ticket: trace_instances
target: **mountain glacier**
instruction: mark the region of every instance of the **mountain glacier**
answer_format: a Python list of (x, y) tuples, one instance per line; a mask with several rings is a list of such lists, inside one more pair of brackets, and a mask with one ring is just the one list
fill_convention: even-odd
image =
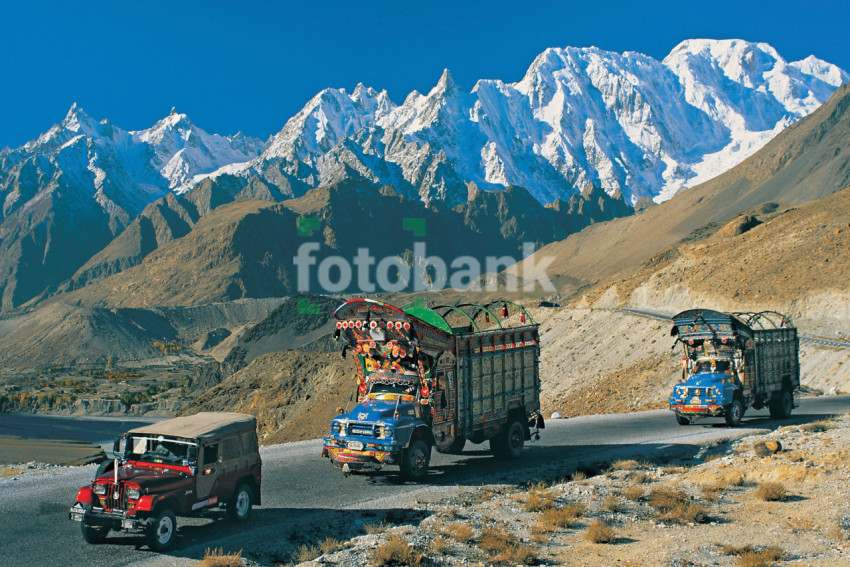
[(470, 183), (487, 190), (522, 185), (543, 203), (567, 198), (589, 184), (599, 185), (611, 195), (619, 191), (631, 205), (644, 196), (662, 202), (683, 188), (701, 183), (739, 163), (792, 123), (816, 109), (839, 86), (850, 79), (847, 72), (812, 56), (789, 64), (770, 45), (739, 40), (687, 40), (676, 46), (662, 62), (635, 52), (614, 53), (594, 48), (552, 48), (540, 53), (519, 83), (481, 79), (469, 93), (457, 86), (447, 70), (427, 96), (414, 91), (398, 106), (384, 92), (358, 85), (350, 95), (345, 89), (326, 89), (317, 95), (275, 135), (266, 152), (248, 163), (227, 165), (210, 177), (226, 174), (244, 178), (257, 177), (297, 196), (307, 188), (354, 176), (393, 186), (409, 198), (442, 200), (453, 206), (466, 201)]

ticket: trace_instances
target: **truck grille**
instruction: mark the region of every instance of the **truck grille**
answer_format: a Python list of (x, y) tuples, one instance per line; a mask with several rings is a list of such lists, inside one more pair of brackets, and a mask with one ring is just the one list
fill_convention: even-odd
[(374, 436), (373, 428), (373, 424), (349, 423), (347, 433), (350, 435), (356, 435), (372, 437)]
[(124, 484), (114, 485), (116, 484), (108, 484), (106, 487), (106, 494), (99, 497), (101, 504), (105, 510), (113, 510), (117, 509), (124, 510), (127, 508), (127, 503), (126, 488)]
[(689, 388), (687, 395), (690, 397), (705, 397), (709, 395), (709, 388)]

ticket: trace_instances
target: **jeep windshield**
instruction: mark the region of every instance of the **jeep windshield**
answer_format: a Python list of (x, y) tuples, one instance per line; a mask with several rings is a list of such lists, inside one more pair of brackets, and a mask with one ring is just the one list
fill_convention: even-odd
[[(144, 435), (136, 435), (128, 438), (125, 459), (162, 464), (189, 466), (194, 464), (189, 456), (197, 455), (198, 442), (174, 437)], [(193, 446), (195, 450), (190, 451)]]

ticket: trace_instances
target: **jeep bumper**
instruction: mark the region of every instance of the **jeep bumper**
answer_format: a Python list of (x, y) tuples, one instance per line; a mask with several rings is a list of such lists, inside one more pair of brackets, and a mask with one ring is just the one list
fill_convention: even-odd
[(127, 515), (125, 511), (114, 510), (108, 511), (102, 508), (94, 507), (88, 510), (79, 504), (70, 508), (69, 513), (69, 520), (77, 522), (83, 522), (89, 525), (108, 527), (113, 530), (120, 531), (142, 531), (146, 526), (147, 520), (143, 518), (139, 518)]

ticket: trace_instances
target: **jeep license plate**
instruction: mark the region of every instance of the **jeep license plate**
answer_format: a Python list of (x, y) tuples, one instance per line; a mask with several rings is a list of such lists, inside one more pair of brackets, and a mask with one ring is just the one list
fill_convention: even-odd
[(364, 445), (362, 442), (356, 441), (349, 441), (346, 446), (350, 449), (355, 450), (362, 450), (364, 449)]
[(83, 507), (78, 505), (70, 508), (70, 520), (78, 522), (82, 522), (85, 515), (85, 511)]
[(122, 519), (121, 525), (122, 529), (131, 529), (134, 527), (134, 523), (132, 519)]

